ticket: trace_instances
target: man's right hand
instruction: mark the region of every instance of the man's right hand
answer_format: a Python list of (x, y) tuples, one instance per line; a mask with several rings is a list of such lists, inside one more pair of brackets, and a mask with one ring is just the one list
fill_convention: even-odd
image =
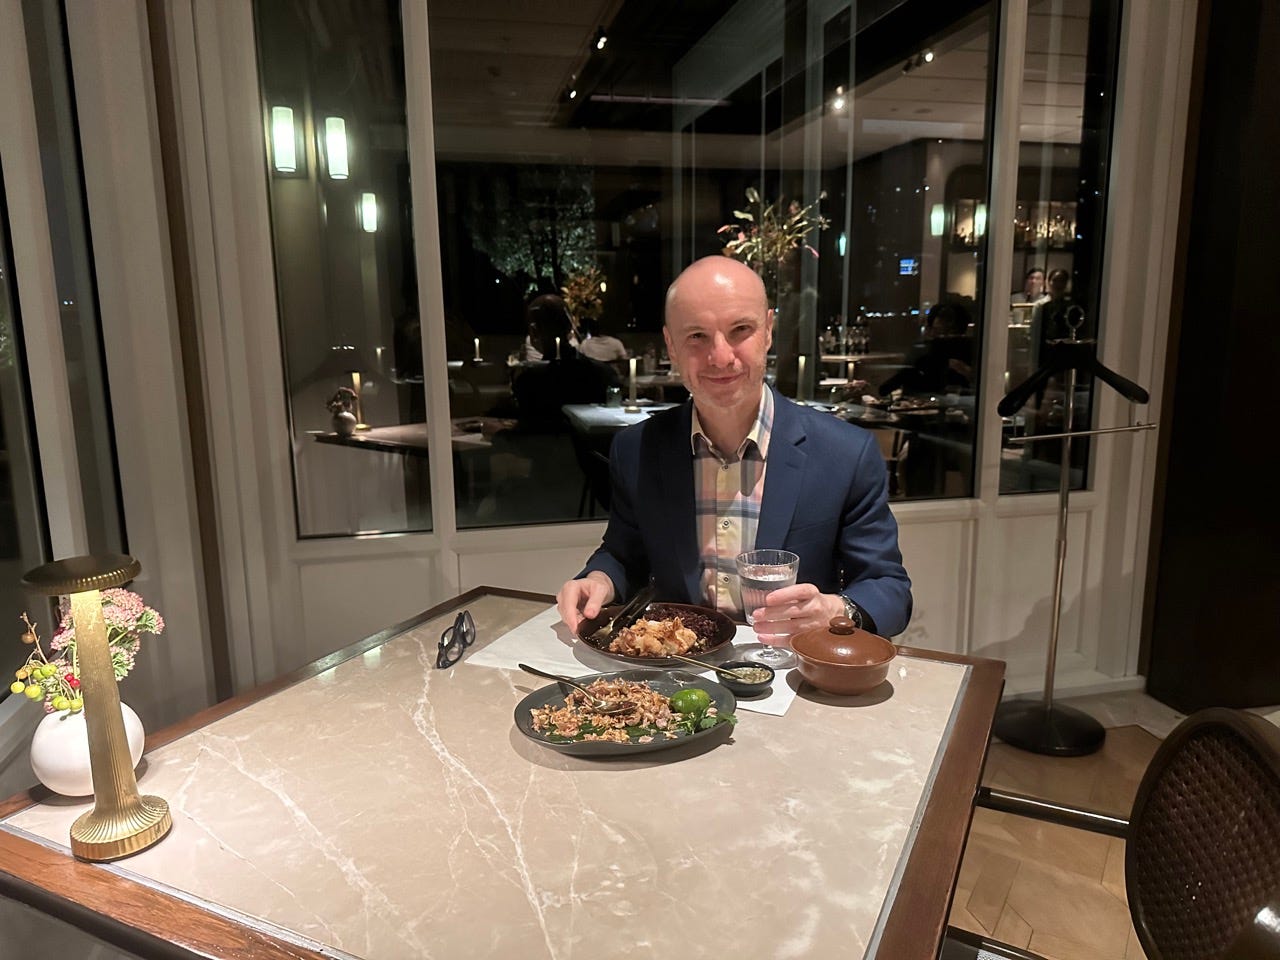
[(576, 635), (579, 624), (585, 619), (589, 619), (598, 615), (601, 609), (612, 601), (616, 593), (614, 585), (608, 576), (599, 571), (591, 571), (586, 577), (567, 581), (557, 594), (557, 606), (561, 617), (572, 633)]

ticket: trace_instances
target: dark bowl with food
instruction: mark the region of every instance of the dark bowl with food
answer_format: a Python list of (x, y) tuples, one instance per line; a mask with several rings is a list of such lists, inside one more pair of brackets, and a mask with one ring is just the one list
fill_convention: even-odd
[(740, 697), (753, 697), (764, 693), (770, 689), (775, 677), (775, 671), (769, 666), (752, 661), (737, 660), (725, 662), (719, 665), (721, 669), (734, 671), (744, 676), (742, 680), (717, 671), (715, 680)]
[[(718, 650), (731, 643), (736, 635), (737, 624), (725, 614), (710, 608), (681, 603), (653, 602), (646, 607), (640, 619), (655, 621), (679, 618), (682, 624), (697, 635), (697, 640), (685, 651), (677, 651), (693, 657), (700, 657)], [(614, 659), (641, 666), (666, 666), (683, 667), (682, 662), (666, 655), (638, 656), (610, 650), (610, 640), (598, 640), (594, 635), (597, 629), (607, 624), (623, 605), (616, 605), (603, 609), (598, 616), (581, 621), (577, 633), (578, 639), (594, 649)]]

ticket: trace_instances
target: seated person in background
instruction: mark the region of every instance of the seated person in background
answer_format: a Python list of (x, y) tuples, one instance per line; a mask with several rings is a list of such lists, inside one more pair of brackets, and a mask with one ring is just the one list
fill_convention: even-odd
[(943, 301), (933, 306), (927, 314), (925, 340), (917, 344), (910, 365), (891, 376), (879, 388), (880, 395), (885, 396), (899, 388), (909, 394), (936, 394), (971, 387), (973, 379), (973, 341), (966, 333), (969, 322), (969, 313), (959, 302)]
[(578, 345), (578, 350), (583, 356), (599, 361), (608, 363), (627, 359), (627, 349), (620, 339), (602, 332), (599, 321), (589, 318), (579, 321), (579, 329), (584, 333), (584, 338)]
[(572, 630), (612, 601), (624, 599), (652, 579), (662, 600), (707, 605), (743, 619), (735, 557), (752, 548), (782, 548), (800, 555), (798, 583), (770, 593), (766, 606), (754, 612), (757, 633), (789, 635), (826, 625), (833, 616), (848, 616), (868, 630), (892, 636), (906, 628), (911, 612), (910, 582), (900, 560), (896, 522), (887, 505), (887, 474), (878, 446), (868, 432), (825, 413), (793, 403), (764, 384), (766, 354), (772, 342), (773, 318), (760, 277), (745, 264), (719, 255), (693, 262), (668, 288), (663, 335), (672, 361), (681, 370), (692, 401), (658, 413), (616, 435), (611, 455), (612, 503), (605, 539), (576, 578), (565, 583), (557, 597), (560, 615)]
[[(1033, 312), (1031, 321), (1030, 340), (1032, 351), (1032, 368), (1037, 371), (1045, 359), (1045, 346), (1049, 340), (1067, 338), (1071, 334), (1065, 318), (1069, 309), (1075, 303), (1067, 288), (1070, 282), (1070, 274), (1066, 269), (1057, 268), (1049, 273), (1047, 296), (1040, 301)], [(1082, 338), (1089, 335), (1085, 330), (1080, 330)]]
[[(572, 329), (569, 312), (562, 298), (552, 293), (535, 297), (526, 310), (531, 335), (537, 331), (533, 346), (548, 364), (529, 368), (519, 373), (513, 385), (520, 429), (534, 431), (558, 429), (564, 422), (561, 406), (573, 403), (604, 403), (608, 386), (619, 386), (620, 381), (615, 371), (607, 365), (580, 355), (568, 341)], [(557, 337), (560, 341), (557, 361)]]
[(1023, 288), (1018, 291), (1014, 291), (1011, 296), (1011, 305), (1017, 305), (1034, 304), (1040, 301), (1044, 297), (1045, 275), (1044, 270), (1039, 267), (1032, 267), (1025, 273)]

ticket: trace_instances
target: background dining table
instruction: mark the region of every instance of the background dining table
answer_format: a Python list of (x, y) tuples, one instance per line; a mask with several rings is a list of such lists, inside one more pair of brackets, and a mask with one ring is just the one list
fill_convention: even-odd
[[(171, 834), (150, 849), (111, 865), (77, 862), (68, 852), (68, 827), (89, 805), (36, 788), (0, 805), (0, 895), (23, 910), (61, 918), (42, 927), (42, 954), (62, 925), (139, 957), (215, 956), (235, 960), (428, 957), (833, 956), (926, 960), (938, 952), (1003, 679), (1003, 663), (902, 648), (884, 685), (860, 697), (828, 697), (792, 677), (794, 699), (781, 717), (737, 706), (738, 723), (699, 741), (640, 756), (604, 759), (563, 755), (521, 733), (513, 721), (517, 703), (546, 683), (516, 670), (469, 662), (470, 656), (547, 618), (551, 597), (481, 587), (149, 738), (139, 777), (141, 790), (167, 798), (175, 819)], [(474, 618), (478, 640), (458, 664), (436, 668), (439, 638), (464, 607)]]

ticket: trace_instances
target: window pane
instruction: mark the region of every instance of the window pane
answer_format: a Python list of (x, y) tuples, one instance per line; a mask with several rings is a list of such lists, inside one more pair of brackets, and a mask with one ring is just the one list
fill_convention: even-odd
[[(987, 129), (993, 3), (828, 3), (565, 4), (549, 23), (516, 5), (478, 12), (463, 0), (435, 0), (429, 5), (432, 79), (458, 523), (461, 527), (589, 518), (607, 508), (607, 458), (611, 436), (625, 424), (688, 396), (664, 351), (661, 333), (664, 291), (679, 270), (698, 257), (727, 251), (758, 266), (778, 315), (769, 377), (783, 393), (875, 430), (885, 455), (895, 498), (967, 495), (972, 491), (974, 410), (987, 198)], [(808, 229), (752, 243), (751, 225), (799, 213)], [(624, 409), (633, 388), (640, 413)]]
[[(22, 345), (4, 182), (0, 173), (0, 617), (9, 637), (16, 638), (25, 630), (19, 618), (25, 610), (40, 624), (42, 640), (49, 639), (49, 607), (34, 596), (28, 597), (18, 586), (24, 573), (48, 559), (48, 531), (34, 450), (26, 363)], [(0, 655), (0, 666), (6, 668), (0, 699), (8, 696), (12, 673), (26, 658), (31, 648), (19, 643), (9, 642)]]
[(85, 199), (83, 193), (82, 159), (76, 130), (62, 4), (22, 0), (47, 210), (72, 413), (72, 421), (86, 524), (87, 548), (92, 552), (127, 552), (110, 402)]
[(295, 3), (255, 2), (278, 300), (293, 448), (298, 529), (300, 537), (431, 530), (432, 524), (428, 477), (427, 432), (407, 150), (402, 29), (398, 3), (353, 4), (340, 0)]
[[(1111, 0), (1033, 0), (1029, 9), (1023, 86), (1013, 274), (1020, 287), (1011, 293), (1006, 389), (1014, 388), (1054, 361), (1051, 340), (1070, 336), (1069, 319), (1082, 339), (1098, 336), (1097, 318), (1101, 292), (1103, 227), (1120, 3)], [(1008, 442), (1018, 436), (1063, 432), (1066, 403), (1066, 374), (1056, 374), (1034, 393), (1018, 414), (1004, 418), (1000, 487), (1002, 493), (1057, 490), (1063, 460), (1061, 439), (1017, 444)], [(1075, 387), (1073, 429), (1087, 429), (1092, 421), (1093, 382), (1089, 374), (1080, 374)], [(1091, 444), (1087, 437), (1072, 440), (1071, 487), (1084, 487)]]

